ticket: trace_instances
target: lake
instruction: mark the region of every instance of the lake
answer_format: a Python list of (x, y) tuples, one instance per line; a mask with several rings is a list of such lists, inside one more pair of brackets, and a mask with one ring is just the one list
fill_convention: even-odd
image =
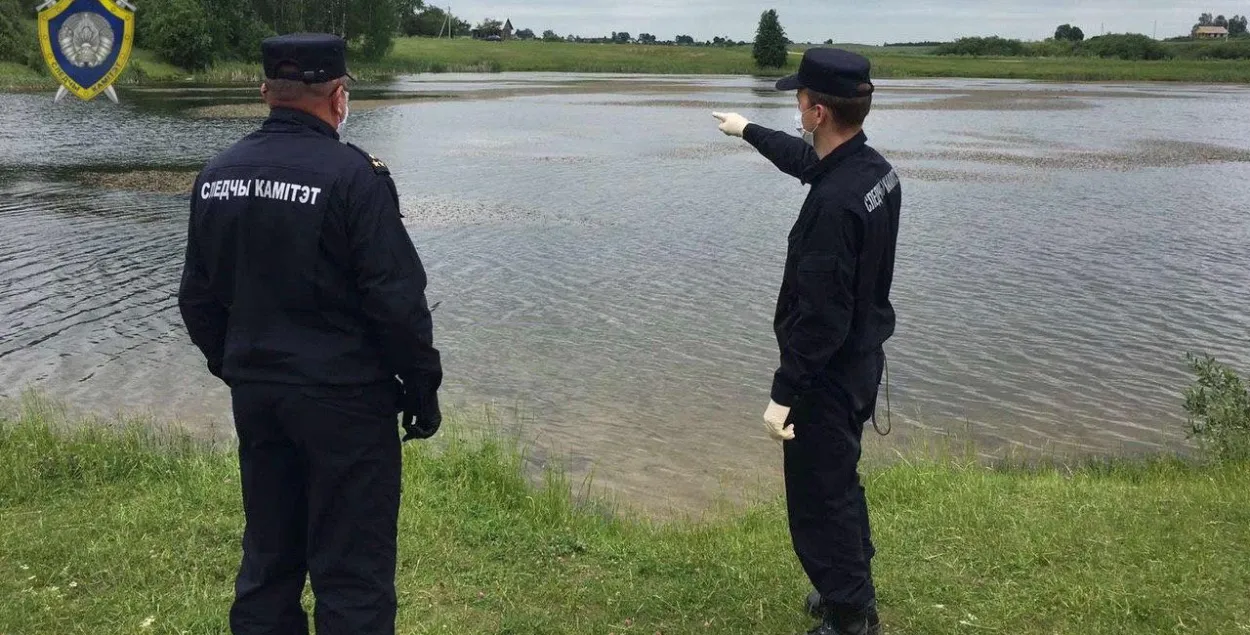
[[(711, 109), (737, 111), (763, 126), (791, 129), (794, 99), (753, 78), (506, 74), (402, 76), (389, 84), (356, 87), (345, 137), (389, 163), (415, 243), (429, 272), (438, 346), (446, 362), (445, 405), (473, 415), (489, 404), (500, 427), (521, 433), (539, 457), (556, 456), (625, 499), (646, 506), (687, 508), (777, 480), (780, 454), (760, 424), (777, 355), (770, 325), (789, 231), (806, 191), (740, 142), (718, 133)], [(894, 436), (866, 442), (875, 452), (954, 431), (974, 438), (982, 452), (1073, 455), (1186, 450), (1181, 392), (1189, 382), (1185, 353), (1210, 353), (1244, 371), (1250, 368), (1250, 88), (1139, 84), (1075, 85), (973, 80), (881, 81), (867, 131), (872, 144), (897, 164), (903, 180), (904, 205), (894, 295), (899, 330), (888, 346)], [(12, 398), (31, 386), (74, 407), (99, 412), (150, 413), (211, 437), (231, 435), (228, 393), (206, 371), (180, 322), (175, 302), (188, 206), (183, 182), (211, 156), (256, 127), (257, 90), (209, 88), (123, 88), (122, 103), (52, 103), (51, 94), (0, 94), (6, 123), (0, 135), (0, 393)]]

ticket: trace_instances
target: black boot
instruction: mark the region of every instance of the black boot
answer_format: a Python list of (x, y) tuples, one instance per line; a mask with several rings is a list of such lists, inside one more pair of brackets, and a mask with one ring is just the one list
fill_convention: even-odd
[(821, 616), (822, 622), (809, 632), (808, 635), (881, 635), (880, 621), (875, 607), (870, 607), (867, 611), (854, 614), (830, 614), (825, 609), (824, 603), (820, 601), (813, 603), (809, 595), (809, 610), (819, 610), (826, 614)]

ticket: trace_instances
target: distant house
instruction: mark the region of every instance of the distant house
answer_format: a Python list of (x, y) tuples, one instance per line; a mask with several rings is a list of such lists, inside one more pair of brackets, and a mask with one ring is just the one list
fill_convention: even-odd
[(1226, 27), (1214, 26), (1200, 26), (1195, 28), (1193, 35), (1199, 39), (1228, 39), (1230, 34)]
[(503, 27), (502, 34), (502, 39), (507, 40), (513, 39), (514, 35), (514, 28), (509, 18)]

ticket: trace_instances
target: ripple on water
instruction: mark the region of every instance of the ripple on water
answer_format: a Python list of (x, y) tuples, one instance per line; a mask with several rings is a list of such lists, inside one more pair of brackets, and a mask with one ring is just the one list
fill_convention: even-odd
[[(604, 78), (581, 78), (566, 90), (550, 90), (561, 78), (543, 76), (514, 94), (354, 112), (349, 137), (390, 164), (413, 237), (429, 272), (437, 341), (447, 360), (447, 403), (517, 406), (518, 427), (549, 456), (569, 457), (578, 471), (638, 502), (694, 504), (776, 481), (778, 455), (757, 424), (777, 355), (769, 328), (789, 228), (807, 190), (723, 134), (702, 107), (751, 105), (753, 119), (788, 130), (792, 100), (754, 79), (700, 79), (696, 96), (673, 80), (652, 91), (641, 77), (615, 93)], [(884, 83), (869, 135), (904, 176), (905, 205), (894, 293), (900, 328), (889, 346), (895, 445), (934, 433), (972, 436), (987, 456), (1017, 451), (1068, 453), (1186, 448), (1179, 393), (1189, 380), (1182, 354), (1203, 351), (1248, 370), (1250, 223), (1244, 208), (1250, 126), (1242, 115), (1245, 89), (1120, 88), (953, 81)], [(181, 265), (187, 211), (185, 197), (141, 191), (155, 173), (189, 170), (255, 127), (249, 120), (179, 118), (126, 99), (122, 108), (72, 104), (52, 109), (43, 97), (0, 95), (0, 107), (25, 124), (0, 130), (0, 378), (6, 396), (32, 383), (76, 404), (149, 411), (229, 435), (228, 397), (186, 339), (173, 300)], [(390, 91), (467, 92), (421, 77), (416, 88), (399, 81)], [(1017, 101), (1094, 104), (1094, 109), (1014, 108)], [(486, 90), (500, 77), (457, 77), (447, 81)], [(980, 109), (975, 117), (953, 116), (953, 105)], [(91, 179), (101, 187), (83, 188), (69, 172)]]

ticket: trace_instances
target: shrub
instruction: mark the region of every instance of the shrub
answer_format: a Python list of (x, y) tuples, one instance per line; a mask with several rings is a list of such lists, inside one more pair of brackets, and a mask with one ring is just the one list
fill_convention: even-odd
[(1056, 40), (1052, 39), (1027, 45), (1028, 55), (1036, 57), (1070, 57), (1079, 55), (1078, 51), (1080, 44), (1067, 40)]
[(167, 0), (161, 3), (151, 3), (146, 14), (136, 22), (139, 26), (137, 34), (139, 46), (153, 49), (160, 57), (173, 64), (191, 70), (206, 69), (214, 60), (213, 42), (210, 23), (200, 3), (196, 0)]
[(1113, 34), (1091, 38), (1081, 45), (1080, 50), (1091, 56), (1105, 58), (1117, 58), (1125, 60), (1163, 60), (1172, 57), (1167, 47), (1161, 43), (1145, 35), (1135, 34)]
[(1214, 458), (1221, 460), (1244, 460), (1250, 458), (1250, 395), (1242, 378), (1233, 370), (1208, 356), (1198, 357), (1191, 354), (1188, 359), (1190, 367), (1197, 377), (1194, 385), (1185, 391), (1185, 409), (1189, 417), (1189, 437), (1197, 441)]
[(989, 37), (967, 37), (939, 46), (934, 53), (938, 55), (993, 56), (1021, 56), (1026, 54), (1026, 47), (1022, 41), (994, 36)]
[(1169, 47), (1176, 57), (1201, 60), (1206, 59), (1238, 60), (1245, 59), (1250, 59), (1250, 40), (1230, 40), (1216, 43), (1202, 42), (1197, 42), (1181, 44), (1174, 44)]

